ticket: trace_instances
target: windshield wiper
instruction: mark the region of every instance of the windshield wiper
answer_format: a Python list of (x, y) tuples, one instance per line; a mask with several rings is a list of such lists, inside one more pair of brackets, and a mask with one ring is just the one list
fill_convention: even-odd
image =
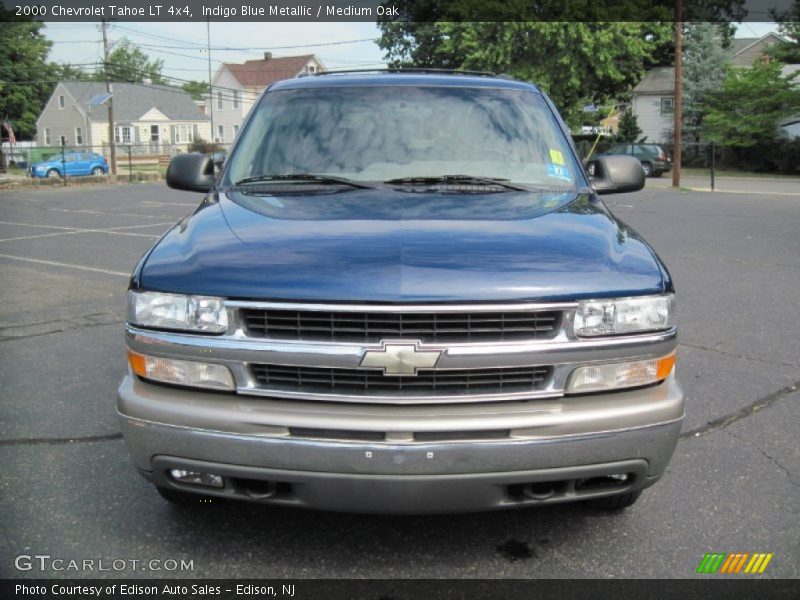
[(497, 186), (512, 190), (523, 191), (530, 191), (529, 188), (519, 185), (510, 183), (508, 179), (483, 177), (464, 175), (443, 175), (439, 176), (408, 177), (392, 179), (384, 182), (385, 184), (394, 185), (421, 185), (440, 184), (445, 185), (449, 184)]
[(346, 185), (354, 188), (365, 189), (376, 189), (371, 185), (344, 178), (332, 176), (303, 173), (293, 173), (291, 174), (269, 174), (247, 177), (235, 182), (235, 186), (251, 184), (251, 183), (290, 182), (309, 182), (325, 184), (333, 184)]

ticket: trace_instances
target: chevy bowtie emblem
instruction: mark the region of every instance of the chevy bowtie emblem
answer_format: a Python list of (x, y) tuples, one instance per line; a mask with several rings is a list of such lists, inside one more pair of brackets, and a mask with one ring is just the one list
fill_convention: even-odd
[(367, 368), (381, 369), (384, 375), (416, 375), (419, 369), (434, 368), (444, 351), (435, 349), (427, 350), (419, 348), (421, 342), (415, 341), (413, 342), (382, 342), (382, 349), (368, 350), (363, 354), (360, 367)]

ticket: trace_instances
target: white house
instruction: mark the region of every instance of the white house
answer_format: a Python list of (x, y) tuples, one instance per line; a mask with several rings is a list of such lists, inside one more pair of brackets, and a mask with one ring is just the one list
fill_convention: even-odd
[(237, 134), (242, 122), (261, 93), (270, 85), (280, 80), (293, 78), (304, 73), (312, 73), (325, 71), (325, 67), (315, 55), (273, 57), (271, 52), (266, 52), (263, 59), (245, 61), (243, 64), (224, 63), (218, 68), (212, 80), (212, 99), (206, 101), (205, 113), (213, 116), (215, 142), (231, 143)]
[[(121, 147), (129, 146), (133, 154), (156, 154), (186, 151), (190, 143), (197, 139), (210, 139), (209, 117), (200, 110), (190, 96), (182, 90), (166, 86), (128, 83), (112, 83), (115, 141)], [(109, 144), (108, 112), (105, 101), (106, 85), (100, 82), (59, 82), (37, 120), (37, 141), (40, 146), (60, 146), (62, 138), (66, 146), (104, 153)]]
[[(642, 131), (642, 137), (646, 137), (648, 142), (660, 142), (671, 141), (674, 115), (674, 89), (675, 69), (671, 66), (651, 69), (634, 89), (632, 99), (632, 109), (638, 120), (638, 124)], [(771, 46), (782, 40), (777, 34), (770, 32), (759, 38), (737, 38), (732, 40), (729, 52), (731, 62), (735, 67), (748, 68)]]

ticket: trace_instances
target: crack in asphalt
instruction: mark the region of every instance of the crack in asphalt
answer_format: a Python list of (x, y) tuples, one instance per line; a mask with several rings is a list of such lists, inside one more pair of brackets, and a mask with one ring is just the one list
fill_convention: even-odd
[(800, 367), (800, 364), (796, 363), (788, 363), (780, 361), (775, 361), (749, 356), (737, 354), (711, 347), (697, 344), (690, 344), (682, 342), (677, 345), (685, 347), (713, 352), (722, 355), (747, 361), (764, 363), (765, 364), (792, 367)]
[(731, 431), (727, 431), (728, 435), (758, 450), (763, 456), (769, 460), (782, 471), (785, 473), (790, 483), (794, 486), (800, 488), (800, 484), (795, 480), (793, 475), (788, 468), (778, 461), (777, 458), (768, 453), (758, 444), (753, 441), (745, 439)]
[(103, 435), (65, 438), (24, 438), (4, 440), (0, 440), (0, 447), (5, 446), (53, 445), (59, 445), (81, 443), (98, 443), (118, 440), (123, 438), (121, 431), (116, 433)]
[[(124, 323), (125, 319), (120, 312), (113, 313), (95, 313), (87, 315), (20, 325), (11, 325), (0, 327), (0, 342), (33, 338), (65, 331), (76, 330), (91, 327)], [(28, 333), (24, 331), (47, 325), (52, 326), (44, 330)], [(10, 330), (23, 330), (12, 334)]]
[(736, 422), (754, 415), (758, 411), (770, 407), (778, 401), (787, 396), (800, 389), (800, 380), (792, 384), (757, 400), (739, 410), (714, 420), (708, 422), (704, 425), (700, 427), (680, 434), (681, 439), (697, 437), (723, 429)]

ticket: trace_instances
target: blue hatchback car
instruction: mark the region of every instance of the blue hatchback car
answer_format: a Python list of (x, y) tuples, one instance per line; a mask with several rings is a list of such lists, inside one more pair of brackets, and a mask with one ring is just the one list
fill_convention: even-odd
[(45, 161), (38, 162), (31, 165), (29, 172), (31, 177), (40, 177), (85, 176), (91, 175), (98, 176), (109, 173), (108, 163), (101, 154), (86, 152), (67, 152), (63, 157), (59, 154)]

